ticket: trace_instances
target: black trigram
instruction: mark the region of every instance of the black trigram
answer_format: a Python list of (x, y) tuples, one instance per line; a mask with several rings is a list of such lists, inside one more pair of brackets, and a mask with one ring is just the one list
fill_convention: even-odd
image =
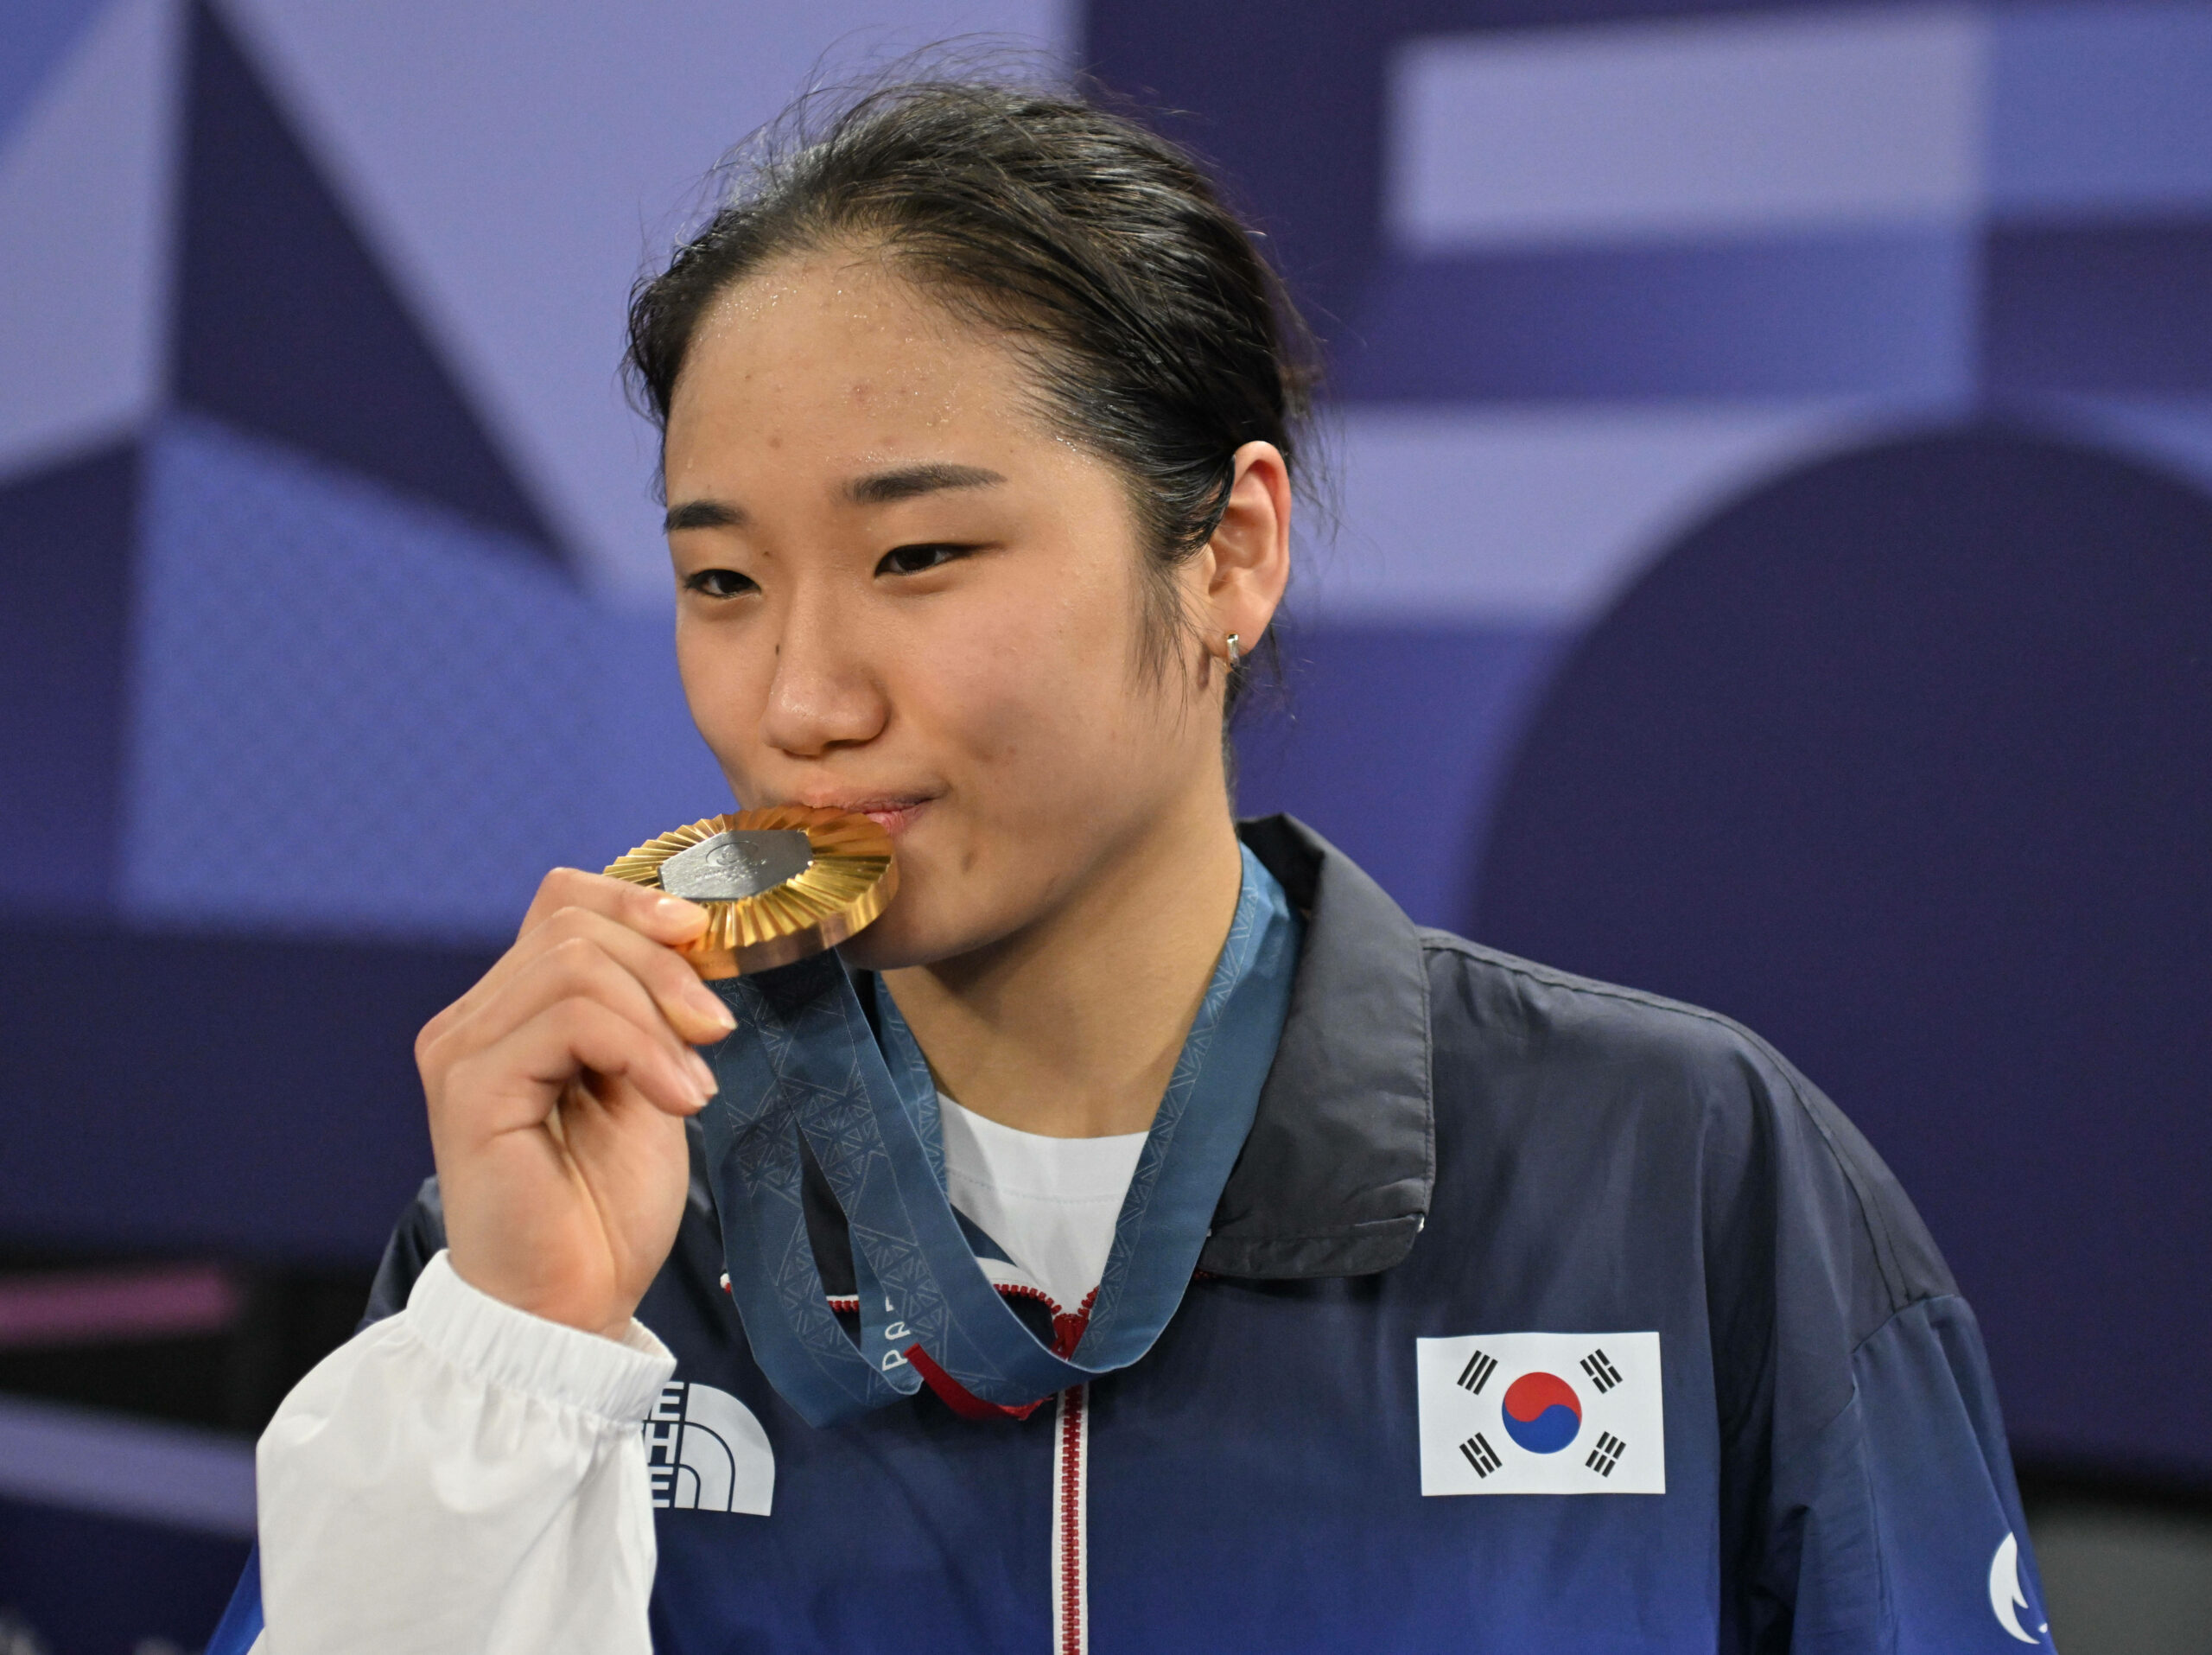
[(1459, 1445), (1460, 1451), (1468, 1461), (1478, 1478), (1484, 1478), (1500, 1467), (1501, 1461), (1483, 1435), (1478, 1434)]
[(1456, 1383), (1472, 1394), (1478, 1396), (1497, 1365), (1495, 1359), (1478, 1349), (1471, 1354)]
[(1581, 1359), (1580, 1366), (1600, 1393), (1605, 1393), (1622, 1382), (1620, 1374), (1611, 1364), (1600, 1347)]
[(1624, 1453), (1626, 1445), (1624, 1441), (1608, 1432), (1601, 1432), (1595, 1446), (1586, 1460), (1586, 1465), (1603, 1477), (1609, 1477)]

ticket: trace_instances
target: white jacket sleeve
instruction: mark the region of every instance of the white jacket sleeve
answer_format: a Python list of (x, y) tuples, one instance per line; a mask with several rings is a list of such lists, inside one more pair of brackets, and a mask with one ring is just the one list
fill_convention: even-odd
[(537, 1318), (484, 1295), (461, 1279), (441, 1251), (419, 1277), (404, 1311), (362, 1331), (312, 1371), (287, 1397), (257, 1445), (258, 1525), (265, 1629), (255, 1655), (649, 1655), (647, 1607), (657, 1555), (641, 1425), (676, 1366), (664, 1346), (638, 1323), (620, 1343)]

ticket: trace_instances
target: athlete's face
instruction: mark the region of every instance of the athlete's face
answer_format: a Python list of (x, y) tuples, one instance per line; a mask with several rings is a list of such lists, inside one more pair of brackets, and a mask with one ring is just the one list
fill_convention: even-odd
[[(1121, 474), (1042, 424), (1018, 361), (993, 335), (966, 324), (869, 256), (833, 252), (783, 261), (721, 296), (700, 321), (675, 393), (664, 447), (680, 668), (692, 713), (739, 799), (751, 807), (791, 803), (866, 811), (897, 837), (902, 889), (887, 915), (844, 951), (855, 964), (880, 969), (945, 959), (1010, 936), (1111, 869), (1154, 823), (1185, 816), (1198, 795), (1224, 810), (1219, 673), (1197, 647), (1181, 650), (1165, 675), (1144, 668), (1138, 530)], [(1203, 554), (1186, 576), (1202, 608), (1211, 557)]]

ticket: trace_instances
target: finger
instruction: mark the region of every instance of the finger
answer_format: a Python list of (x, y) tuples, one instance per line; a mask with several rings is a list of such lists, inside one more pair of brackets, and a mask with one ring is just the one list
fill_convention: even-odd
[[(667, 951), (606, 921), (607, 938), (570, 934), (543, 950), (514, 973), (497, 994), (489, 998), (459, 1034), (467, 1043), (480, 1047), (493, 1044), (517, 1028), (569, 999), (591, 999), (636, 1025), (643, 1033), (689, 1053), (689, 1032), (668, 1017), (660, 1001), (627, 962), (611, 953), (607, 945), (632, 947), (643, 956), (638, 964), (667, 980), (670, 964), (686, 976), (689, 969)], [(708, 1027), (702, 1038), (719, 1039), (734, 1022), (726, 1011), (715, 1022), (694, 1007), (679, 1008), (682, 1021)], [(694, 977), (689, 988), (703, 995), (709, 992)]]
[(524, 977), (546, 975), (545, 959), (577, 963), (583, 950), (596, 951), (634, 977), (654, 1009), (685, 1042), (697, 1046), (721, 1041), (736, 1027), (734, 1015), (681, 956), (606, 916), (579, 908), (563, 909), (537, 928), (496, 974), (488, 976), (473, 1003), (461, 1009), (456, 1022), (489, 1017), (492, 1033), (478, 1038), (493, 1038), (537, 1009), (543, 1000), (494, 1009)]
[[(453, 1066), (442, 1108), (433, 1109), (434, 1137), (454, 1133), (482, 1142), (509, 1131), (541, 1125), (557, 1105), (568, 1084), (586, 1071), (624, 1083), (602, 1095), (618, 1097), (632, 1092), (664, 1112), (688, 1117), (703, 1107), (711, 1093), (713, 1078), (696, 1054), (664, 1034), (657, 1036), (596, 999), (581, 996), (557, 1001), (483, 1049)], [(451, 1105), (466, 1098), (480, 1105), (462, 1112)]]
[(725, 1038), (737, 1025), (733, 1012), (680, 954), (607, 916), (583, 909), (566, 909), (540, 929), (541, 934), (563, 938), (563, 945), (579, 939), (600, 949), (638, 981), (661, 1014), (681, 1037), (693, 1046), (711, 1043)]
[(702, 907), (651, 888), (574, 869), (563, 868), (551, 870), (542, 882), (517, 934), (522, 938), (563, 908), (579, 908), (602, 914), (658, 942), (671, 945), (692, 939), (706, 928), (708, 916)]
[[(556, 869), (543, 879), (526, 915), (517, 941), (473, 987), (427, 1024), (417, 1043), (418, 1059), (454, 1025), (469, 1019), (519, 971), (526, 967), (537, 952), (531, 944), (550, 945), (569, 933), (557, 923), (564, 917), (594, 913), (658, 944), (672, 945), (695, 938), (706, 924), (705, 911), (697, 905), (624, 882), (571, 869)], [(714, 1028), (698, 1039), (719, 1038), (728, 1029), (701, 1001), (694, 1000)]]
[[(580, 1069), (623, 1083), (668, 1113), (688, 1117), (703, 1108), (717, 1086), (711, 1071), (696, 1053), (676, 1041), (640, 1030), (636, 1023), (594, 999), (577, 998), (562, 1002), (532, 1021), (526, 1040), (556, 1040), (565, 1044), (568, 1062), (556, 1061), (552, 1078), (563, 1085)], [(620, 1097), (619, 1089), (609, 1088), (601, 1096)]]

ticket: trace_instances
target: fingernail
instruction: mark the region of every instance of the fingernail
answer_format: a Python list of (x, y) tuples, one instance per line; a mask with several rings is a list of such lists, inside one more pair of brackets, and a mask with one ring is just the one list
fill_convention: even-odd
[(719, 996), (702, 985), (688, 996), (700, 1014), (726, 1033), (734, 1029), (737, 1022), (734, 1015)]
[(710, 1098), (719, 1091), (718, 1083), (710, 1066), (695, 1052), (690, 1052), (687, 1055), (695, 1075), (704, 1094)]
[(654, 907), (656, 917), (665, 920), (691, 917), (697, 912), (696, 905), (679, 898), (670, 896), (664, 896), (657, 900)]

